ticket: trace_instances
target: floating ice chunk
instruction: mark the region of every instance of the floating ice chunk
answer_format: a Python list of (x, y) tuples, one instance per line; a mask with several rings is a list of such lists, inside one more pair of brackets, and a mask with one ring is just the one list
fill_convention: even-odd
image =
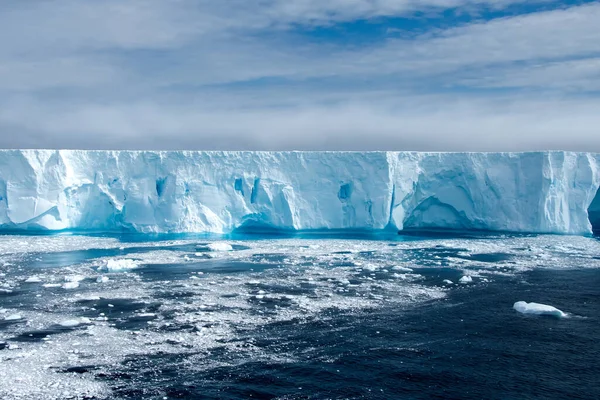
[(63, 286), (60, 284), (49, 283), (41, 285), (45, 288), (54, 288)]
[(99, 276), (98, 278), (97, 276), (96, 282), (99, 283), (105, 283), (109, 281), (109, 278), (105, 276)]
[(76, 327), (82, 325), (91, 324), (91, 320), (89, 318), (81, 317), (83, 318), (74, 319), (70, 319), (59, 322), (59, 325), (65, 327)]
[(67, 289), (67, 290), (74, 289), (78, 288), (80, 284), (78, 283), (80, 282), (76, 281), (74, 282), (67, 282), (62, 285), (62, 288)]
[(544, 315), (549, 316), (560, 317), (558, 318), (566, 317), (566, 313), (552, 306), (532, 302), (528, 303), (524, 301), (517, 301), (513, 306), (514, 309), (519, 312), (525, 314)]
[(5, 321), (12, 321), (21, 320), (22, 318), (23, 317), (19, 314), (12, 314), (4, 318)]
[(71, 319), (69, 320), (62, 321), (58, 324), (61, 326), (66, 327), (75, 327), (80, 325), (80, 321), (76, 319)]
[(119, 271), (137, 268), (140, 265), (135, 260), (129, 259), (109, 259), (103, 269), (110, 271)]
[(448, 285), (452, 285), (454, 283), (450, 280), (446, 279), (442, 281), (444, 282), (443, 283)]
[(156, 314), (154, 313), (139, 313), (135, 315), (138, 317), (145, 318), (156, 317)]
[(392, 270), (396, 271), (409, 272), (413, 272), (413, 269), (406, 267), (399, 266), (395, 266), (391, 268), (393, 269)]
[(41, 278), (40, 278), (37, 276), (32, 276), (28, 278), (23, 282), (28, 283), (38, 283), (42, 282)]
[(466, 284), (471, 283), (473, 282), (473, 278), (470, 276), (466, 275), (462, 277), (461, 277), (459, 281), (462, 284)]
[(85, 276), (79, 275), (73, 275), (69, 276), (65, 276), (64, 279), (67, 282), (79, 282), (85, 279)]
[(211, 242), (213, 243), (209, 243), (207, 247), (213, 251), (232, 251), (233, 247), (228, 243), (222, 242)]

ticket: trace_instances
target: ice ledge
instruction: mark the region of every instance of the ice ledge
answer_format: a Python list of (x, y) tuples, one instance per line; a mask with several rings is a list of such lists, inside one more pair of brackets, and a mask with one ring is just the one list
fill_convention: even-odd
[(600, 158), (597, 154), (564, 152), (494, 153), (346, 152), (264, 152), (0, 150), (0, 230), (49, 230), (171, 232), (202, 232), (227, 233), (236, 230), (273, 230), (296, 231), (351, 230), (355, 231), (445, 229), (576, 234), (589, 234), (600, 222), (599, 168)]

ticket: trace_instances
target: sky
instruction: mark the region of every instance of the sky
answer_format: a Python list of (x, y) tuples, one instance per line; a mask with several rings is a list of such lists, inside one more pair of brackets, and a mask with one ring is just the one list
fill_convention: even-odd
[(0, 148), (154, 149), (221, 150), (358, 150), (491, 151), (565, 150), (600, 152), (600, 1), (507, 0), (1, 0), (0, 5)]

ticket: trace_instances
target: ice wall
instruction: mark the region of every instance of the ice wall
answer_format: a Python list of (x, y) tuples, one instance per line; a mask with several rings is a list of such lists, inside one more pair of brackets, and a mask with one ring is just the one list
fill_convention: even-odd
[(224, 233), (239, 229), (323, 230), (328, 229), (375, 230), (388, 229), (471, 229), (588, 234), (591, 230), (587, 211), (598, 189), (600, 178), (597, 156), (591, 154), (558, 152), (540, 153), (294, 152), (167, 152), (5, 150), (0, 152), (0, 229), (59, 230), (131, 230), (145, 232), (207, 232)]
[(524, 232), (574, 233), (589, 233), (591, 228), (587, 213), (587, 209), (595, 195), (600, 180), (599, 161), (596, 155), (583, 153), (551, 152), (530, 153), (391, 153), (394, 185), (397, 189), (392, 210), (392, 219), (396, 227), (407, 229), (445, 228)]

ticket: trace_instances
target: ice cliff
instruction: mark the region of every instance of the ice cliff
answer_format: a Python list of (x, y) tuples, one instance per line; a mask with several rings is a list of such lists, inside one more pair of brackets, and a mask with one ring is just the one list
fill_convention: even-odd
[(0, 230), (131, 230), (145, 232), (206, 232), (225, 233), (240, 229), (322, 230), (331, 229), (371, 230), (394, 229), (465, 229), (584, 234), (591, 233), (593, 223), (600, 221), (600, 157), (596, 154), (561, 152), (513, 153), (328, 152), (306, 152), (98, 151), (2, 150), (0, 154)]

